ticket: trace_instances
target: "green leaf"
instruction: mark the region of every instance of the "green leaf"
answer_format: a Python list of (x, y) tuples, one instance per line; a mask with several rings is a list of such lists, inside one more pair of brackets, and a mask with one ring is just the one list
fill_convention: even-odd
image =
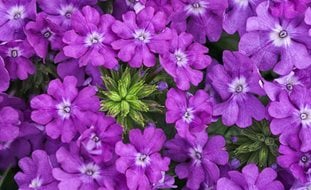
[(129, 114), (130, 110), (130, 106), (128, 102), (124, 100), (122, 101), (121, 102), (120, 108), (121, 116), (121, 117), (125, 117)]
[(138, 93), (138, 92), (142, 90), (144, 86), (144, 81), (140, 81), (136, 83), (131, 86), (129, 91), (128, 94), (131, 95), (135, 95), (135, 97)]
[(141, 126), (144, 126), (144, 118), (142, 114), (141, 113), (134, 110), (130, 110), (132, 111), (129, 113), (129, 115), (131, 118), (132, 119)]
[(117, 84), (111, 77), (107, 76), (102, 76), (102, 79), (107, 90), (108, 91), (117, 91)]
[(122, 100), (121, 96), (116, 92), (114, 91), (110, 91), (108, 92), (104, 92), (104, 93), (107, 97), (109, 99), (113, 101), (118, 102)]
[(120, 81), (119, 79), (119, 83), (122, 83), (125, 89), (126, 88), (128, 90), (130, 86), (131, 82), (131, 74), (129, 68), (126, 68), (123, 74), (122, 75)]
[(155, 85), (144, 85), (144, 86), (137, 94), (138, 98), (143, 98), (147, 97), (157, 90), (157, 86)]
[(127, 92), (127, 88), (125, 84), (119, 81), (118, 84), (118, 90), (121, 97), (124, 98), (126, 97), (128, 90)]
[(137, 111), (139, 111), (148, 112), (149, 110), (148, 106), (146, 104), (139, 100), (127, 100), (129, 103), (131, 107), (132, 108), (136, 110)]
[(269, 151), (267, 147), (265, 146), (264, 146), (260, 149), (259, 153), (259, 157), (258, 161), (259, 167), (263, 168), (264, 167), (267, 165)]

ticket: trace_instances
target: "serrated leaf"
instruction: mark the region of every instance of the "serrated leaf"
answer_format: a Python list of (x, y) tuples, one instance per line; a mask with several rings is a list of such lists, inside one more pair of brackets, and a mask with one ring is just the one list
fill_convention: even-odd
[(149, 110), (148, 106), (146, 104), (139, 100), (127, 100), (129, 103), (131, 107), (132, 108), (136, 110), (137, 111), (139, 111), (148, 112)]
[(111, 91), (103, 93), (107, 96), (107, 98), (113, 101), (118, 102), (122, 100), (121, 96), (116, 92), (114, 91)]
[(143, 98), (147, 97), (157, 90), (157, 87), (154, 85), (144, 85), (144, 86), (137, 94), (138, 98)]
[(141, 126), (144, 126), (144, 119), (142, 114), (141, 113), (134, 110), (131, 110), (131, 113), (130, 111), (129, 115), (133, 121), (137, 123)]
[(120, 109), (121, 117), (125, 117), (129, 114), (130, 110), (130, 106), (128, 102), (124, 100), (122, 102), (121, 100)]

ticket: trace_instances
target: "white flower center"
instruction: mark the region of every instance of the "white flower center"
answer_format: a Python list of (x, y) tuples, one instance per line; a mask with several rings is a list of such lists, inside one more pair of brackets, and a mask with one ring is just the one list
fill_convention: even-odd
[(272, 40), (274, 46), (279, 47), (283, 46), (287, 47), (291, 45), (291, 39), (289, 34), (287, 30), (283, 29), (279, 24), (277, 24), (270, 34), (270, 40)]
[(85, 164), (81, 166), (80, 171), (83, 174), (87, 176), (95, 179), (100, 177), (100, 168), (97, 164), (93, 163), (87, 163), (89, 164)]
[(52, 37), (53, 33), (50, 29), (51, 28), (46, 27), (48, 28), (46, 28), (41, 31), (41, 35), (42, 34), (44, 38), (49, 39)]
[(301, 125), (302, 123), (303, 127), (307, 127), (311, 126), (311, 109), (307, 106), (305, 106), (301, 108), (298, 114), (300, 121), (301, 119)]
[(24, 19), (25, 17), (25, 7), (21, 5), (16, 5), (12, 7), (7, 11), (7, 12), (10, 20), (15, 20)]
[(242, 8), (246, 8), (249, 4), (249, 0), (234, 0), (234, 3), (238, 5), (238, 6)]
[(63, 16), (68, 19), (70, 19), (72, 15), (72, 14), (76, 9), (76, 7), (74, 5), (70, 4), (68, 5), (62, 5), (60, 9), (59, 10), (59, 14)]
[(133, 35), (135, 39), (143, 43), (149, 43), (151, 39), (151, 34), (147, 31), (144, 29), (139, 29), (135, 30), (135, 31)]
[(9, 48), (7, 52), (7, 55), (13, 58), (15, 58), (19, 56), (20, 56), (21, 52), (22, 51), (18, 48), (20, 47), (12, 47), (14, 48)]
[(282, 85), (284, 85), (284, 88), (289, 91), (292, 91), (295, 85), (301, 84), (297, 77), (296, 77), (294, 72), (292, 70), (288, 75), (281, 77), (277, 79), (275, 79), (276, 82)]
[(194, 147), (189, 149), (189, 154), (190, 156), (193, 160), (195, 165), (200, 164), (202, 159), (202, 153), (203, 151), (201, 146), (198, 145)]
[(175, 51), (174, 54), (176, 61), (177, 65), (180, 67), (187, 65), (188, 61), (187, 55), (179, 49)]
[(206, 9), (208, 5), (208, 3), (204, 1), (198, 1), (196, 2), (195, 2), (191, 4), (186, 5), (185, 8), (186, 13), (190, 15), (194, 15), (196, 16), (203, 15), (206, 11)]
[(38, 177), (37, 177), (33, 179), (29, 185), (29, 189), (30, 188), (36, 189), (42, 186), (42, 180)]
[(71, 111), (71, 103), (69, 101), (65, 100), (62, 101), (64, 102), (62, 102), (57, 105), (56, 104), (56, 108), (58, 111), (58, 115), (64, 119), (68, 119), (70, 117)]
[(238, 77), (234, 79), (230, 85), (229, 83), (229, 92), (236, 94), (239, 94), (248, 92), (249, 89), (245, 77)]
[(192, 122), (194, 118), (194, 112), (193, 108), (187, 108), (183, 116), (183, 120), (188, 123), (188, 124)]
[(92, 46), (97, 44), (101, 44), (102, 43), (104, 39), (103, 34), (96, 32), (91, 32), (93, 33), (89, 33), (86, 38), (85, 40), (85, 44), (88, 46)]
[(145, 167), (149, 165), (151, 161), (151, 159), (148, 155), (140, 153), (137, 153), (136, 155), (135, 164), (138, 166), (140, 166), (144, 168)]

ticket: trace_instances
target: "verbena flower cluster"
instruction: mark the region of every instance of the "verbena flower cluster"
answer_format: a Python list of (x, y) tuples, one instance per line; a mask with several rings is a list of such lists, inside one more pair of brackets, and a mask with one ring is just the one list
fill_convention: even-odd
[(201, 190), (311, 190), (311, 0), (0, 0), (0, 189), (43, 190), (144, 190), (167, 189)]

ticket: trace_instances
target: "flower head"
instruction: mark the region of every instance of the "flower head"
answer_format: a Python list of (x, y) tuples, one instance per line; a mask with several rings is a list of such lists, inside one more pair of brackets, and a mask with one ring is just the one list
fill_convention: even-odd
[(149, 127), (144, 129), (143, 133), (138, 129), (134, 129), (130, 130), (129, 134), (130, 144), (125, 144), (121, 141), (116, 144), (116, 154), (120, 156), (116, 162), (116, 169), (120, 172), (126, 175), (128, 189), (151, 189), (152, 185), (159, 182), (162, 177), (162, 173), (168, 170), (170, 159), (166, 157), (162, 158), (159, 152), (161, 149), (166, 139), (164, 132), (160, 129), (153, 127)]
[(47, 94), (42, 94), (35, 97), (31, 100), (31, 106), (33, 109), (31, 116), (32, 120), (40, 124), (45, 125), (45, 130), (48, 136), (55, 139), (61, 136), (62, 142), (70, 142), (76, 135), (78, 131), (83, 131), (87, 125), (89, 125), (90, 120), (95, 117), (97, 112), (99, 109), (99, 99), (95, 95), (96, 91), (92, 86), (86, 87), (79, 91), (76, 86), (77, 84), (77, 79), (71, 76), (67, 76), (62, 83), (59, 79), (54, 80), (50, 82), (48, 87)]

